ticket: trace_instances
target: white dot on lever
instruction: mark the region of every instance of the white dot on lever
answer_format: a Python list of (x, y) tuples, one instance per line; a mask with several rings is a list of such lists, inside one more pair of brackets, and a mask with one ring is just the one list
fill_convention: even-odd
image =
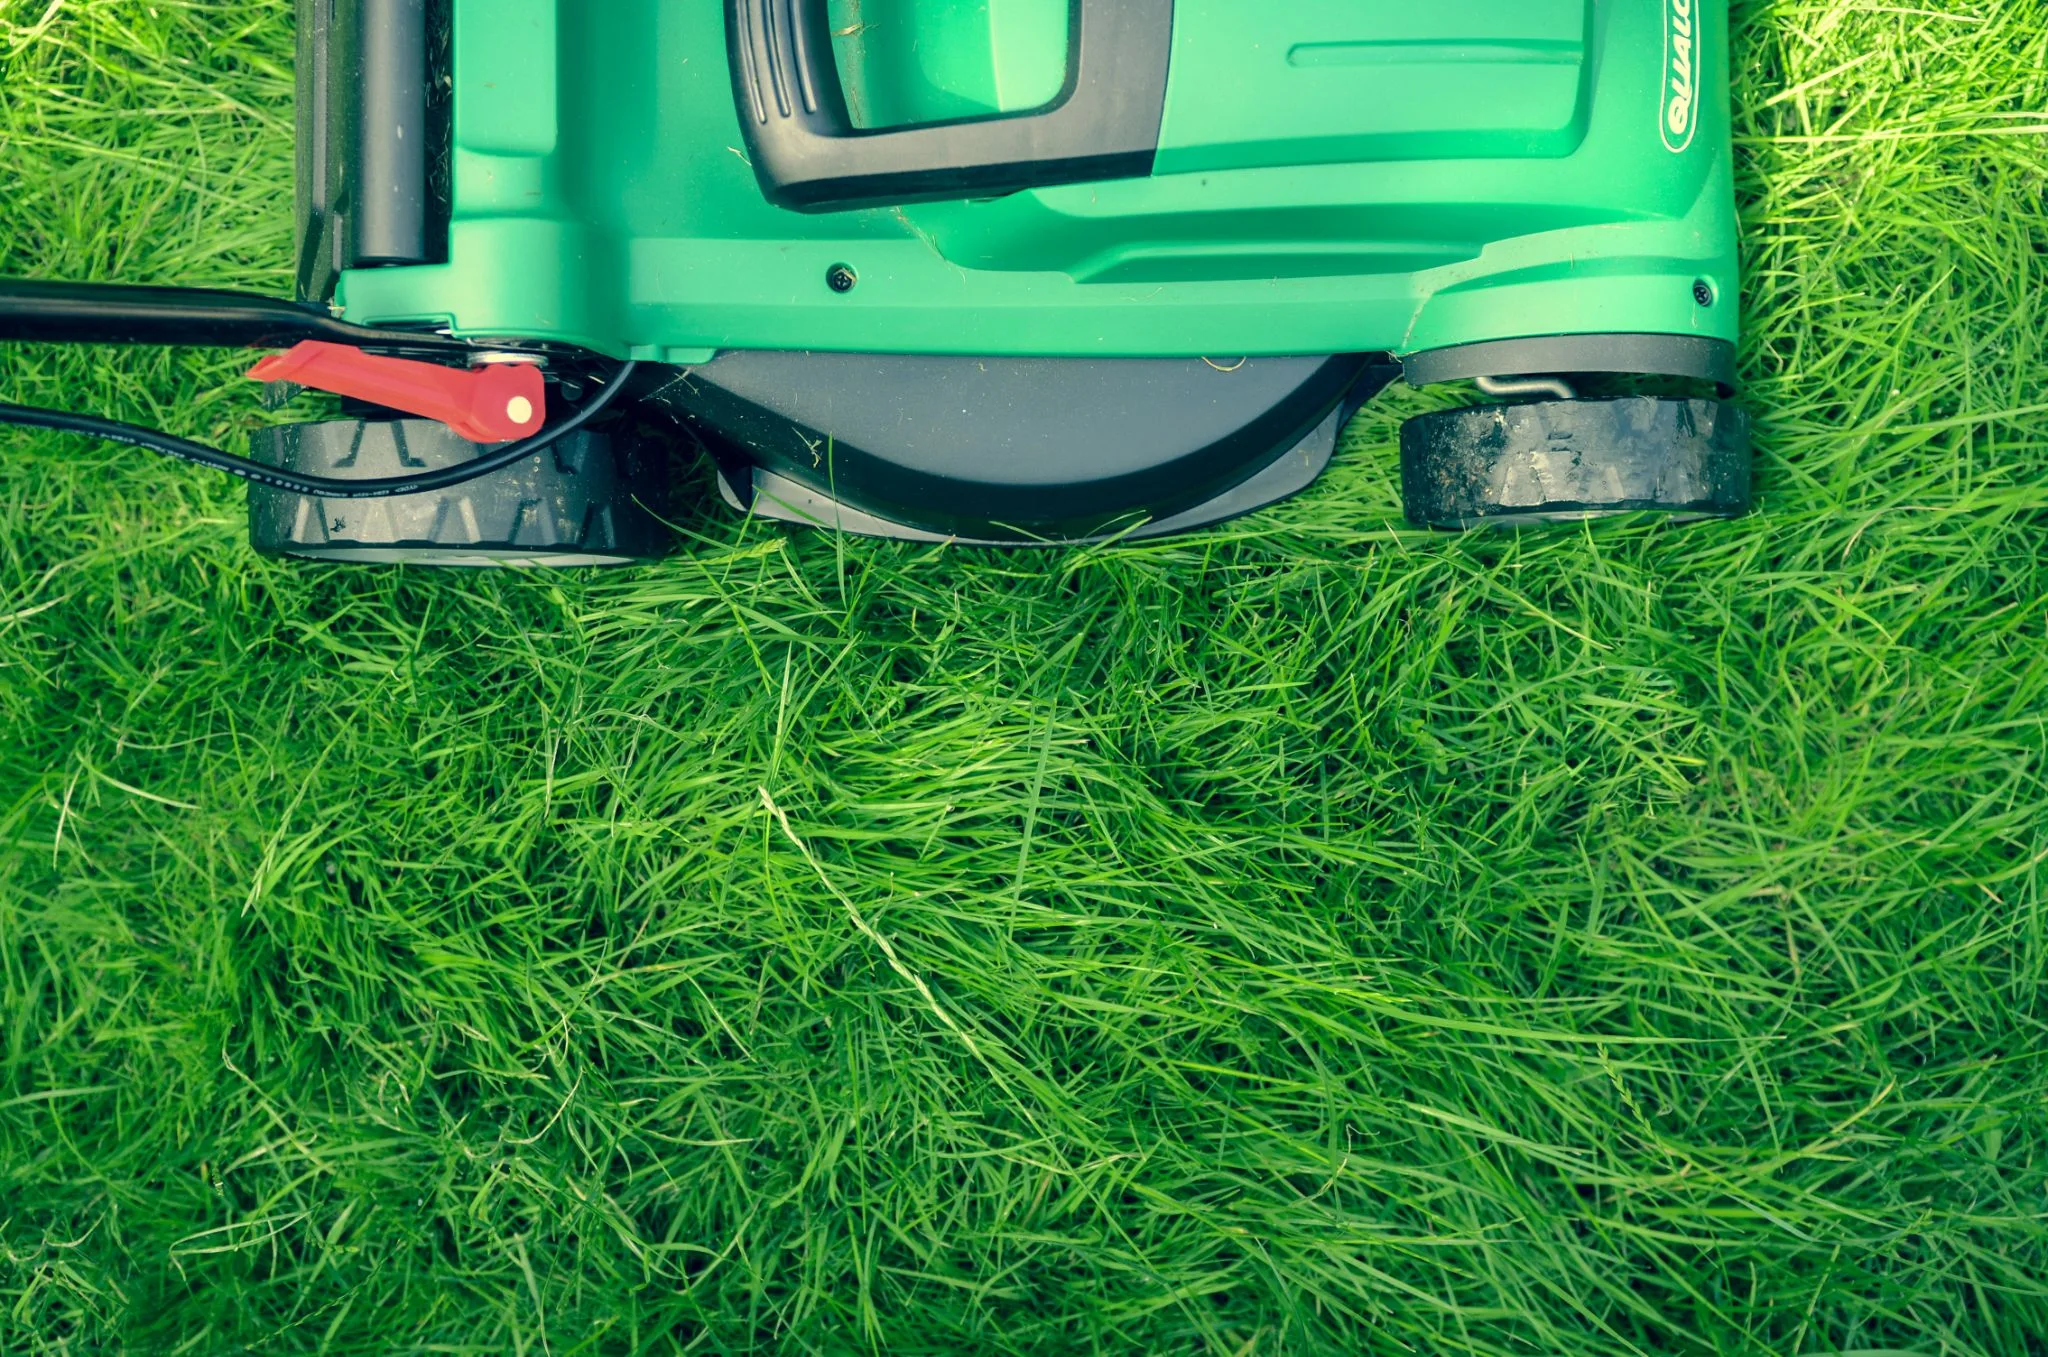
[(532, 402), (524, 396), (515, 396), (508, 403), (506, 410), (507, 417), (515, 424), (524, 425), (530, 422), (534, 417), (534, 408)]

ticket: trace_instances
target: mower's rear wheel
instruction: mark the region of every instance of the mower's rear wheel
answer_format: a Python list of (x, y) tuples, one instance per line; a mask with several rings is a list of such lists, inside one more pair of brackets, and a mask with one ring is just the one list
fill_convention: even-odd
[(1459, 408), (1412, 418), (1400, 435), (1405, 516), (1415, 524), (1450, 529), (1552, 523), (1647, 511), (1689, 518), (1741, 516), (1751, 505), (1751, 459), (1748, 418), (1738, 407), (1717, 401), (1634, 397), (1610, 400), (1559, 400)]
[[(322, 498), (251, 484), (249, 492), (250, 541), (263, 553), (362, 564), (561, 567), (619, 564), (665, 556), (674, 536), (658, 515), (665, 510), (666, 484), (657, 450), (622, 435), (582, 431), (517, 464), (444, 491), (370, 499)], [(349, 420), (284, 426), (263, 431), (252, 447), (260, 461), (297, 472), (344, 479), (380, 478), (459, 464), (485, 451), (430, 420)]]

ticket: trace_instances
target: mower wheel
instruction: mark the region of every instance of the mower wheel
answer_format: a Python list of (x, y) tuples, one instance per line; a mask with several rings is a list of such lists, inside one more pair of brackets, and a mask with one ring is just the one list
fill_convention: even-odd
[[(562, 567), (624, 563), (661, 557), (672, 547), (673, 533), (661, 520), (667, 492), (657, 449), (622, 434), (580, 431), (522, 462), (444, 491), (370, 499), (322, 498), (252, 484), (248, 492), (251, 545), (267, 554), (369, 564)], [(253, 440), (252, 452), (269, 465), (326, 477), (372, 479), (460, 464), (485, 452), (436, 422), (420, 420), (347, 420), (272, 427)]]
[(1633, 397), (1609, 400), (1558, 400), (1464, 407), (1411, 418), (1400, 433), (1405, 516), (1416, 524), (1448, 529), (1552, 523), (1647, 511), (1688, 518), (1741, 516), (1751, 505), (1751, 456), (1748, 418), (1738, 407), (1716, 401)]

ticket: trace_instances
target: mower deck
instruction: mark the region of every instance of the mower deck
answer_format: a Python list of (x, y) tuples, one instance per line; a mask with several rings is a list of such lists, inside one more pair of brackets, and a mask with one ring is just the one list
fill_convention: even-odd
[[(826, 6), (813, 0), (449, 0), (450, 33), (428, 52), (428, 92), (447, 82), (446, 141), (419, 165), (419, 261), (392, 259), (391, 231), (363, 221), (363, 189), (308, 195), (305, 230), (310, 295), (334, 293), (353, 322), (442, 326), (461, 336), (554, 340), (617, 356), (689, 366), (734, 349), (1063, 357), (1214, 357), (1423, 351), (1508, 337), (1651, 333), (1735, 340), (1735, 234), (1724, 100), (1698, 99), (1685, 149), (1672, 151), (1665, 106), (1670, 39), (1664, 6), (1608, 0), (1282, 0), (1259, 6), (1112, 0), (1119, 13), (1140, 14), (1172, 52), (1152, 157), (1138, 175), (995, 192), (965, 182), (948, 201), (882, 201), (817, 213), (776, 205), (752, 162), (765, 133), (727, 51), (755, 9), (841, 16), (810, 84), (860, 87), (892, 117), (981, 117), (932, 127), (934, 156), (978, 128), (1031, 122), (993, 72), (1006, 32), (1047, 11), (1066, 21), (1070, 0), (874, 0)], [(365, 154), (384, 108), (340, 106), (362, 83), (312, 78), (326, 66), (360, 69), (335, 19), (306, 58), (307, 130), (355, 129), (326, 156), (329, 171)], [(1725, 15), (1703, 14), (1700, 80), (1725, 87)], [(349, 268), (348, 248), (364, 230), (378, 238), (371, 267)], [(863, 133), (826, 143), (823, 155), (869, 141)], [(949, 193), (936, 171), (924, 193)]]

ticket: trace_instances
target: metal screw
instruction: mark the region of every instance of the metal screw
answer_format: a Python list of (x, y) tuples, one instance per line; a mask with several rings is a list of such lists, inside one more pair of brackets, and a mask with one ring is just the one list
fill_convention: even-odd
[(841, 263), (829, 267), (825, 279), (832, 292), (843, 294), (849, 292), (856, 286), (859, 278), (851, 266)]
[(1715, 299), (1714, 290), (1706, 280), (1701, 279), (1694, 282), (1692, 290), (1694, 299), (1698, 305), (1704, 308), (1713, 306)]

